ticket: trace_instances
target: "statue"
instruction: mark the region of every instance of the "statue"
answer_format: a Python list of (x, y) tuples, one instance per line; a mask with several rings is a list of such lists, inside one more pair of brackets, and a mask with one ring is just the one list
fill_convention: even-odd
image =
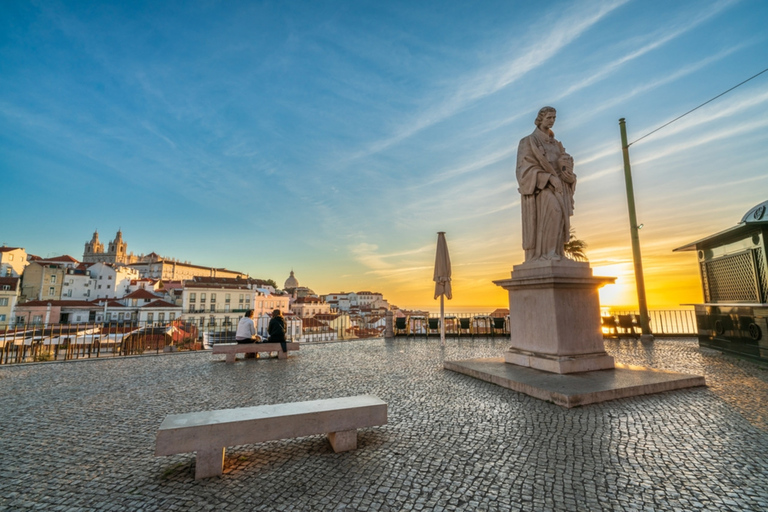
[(532, 134), (520, 140), (517, 156), (516, 175), (521, 199), (523, 247), (525, 251), (525, 261), (550, 260), (560, 260), (566, 258), (563, 245), (569, 240), (570, 230), (570, 217), (573, 213), (573, 198), (576, 182), (576, 176), (573, 172), (573, 159), (565, 150), (562, 144), (554, 138), (554, 134), (551, 129), (556, 119), (556, 110), (551, 107), (544, 107), (539, 112), (535, 122), (536, 128)]

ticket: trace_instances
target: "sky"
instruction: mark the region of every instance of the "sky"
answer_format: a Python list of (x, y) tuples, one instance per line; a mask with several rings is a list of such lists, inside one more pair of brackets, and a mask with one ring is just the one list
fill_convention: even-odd
[[(537, 111), (546, 104), (557, 108), (556, 136), (574, 158), (578, 179), (572, 224), (596, 275), (617, 276), (616, 284), (601, 289), (602, 305), (633, 306), (636, 299), (619, 123), (625, 117), (630, 143), (768, 67), (768, 2), (761, 0), (450, 1), (319, 1), (73, 2), (6, 0), (0, 20), (0, 166), (4, 211), (0, 242), (43, 257), (67, 254), (79, 259), (95, 229), (106, 244), (120, 228), (130, 251), (236, 270), (282, 284), (292, 269), (300, 283), (320, 294), (375, 290), (400, 307), (438, 309), (432, 277), (438, 231), (445, 231), (453, 268), (451, 311), (508, 306), (506, 292), (491, 281), (508, 278), (513, 266), (522, 263), (520, 200), (514, 173), (518, 140), (532, 132)], [(768, 76), (767, 72), (629, 147), (649, 309), (666, 309), (703, 301), (695, 254), (672, 249), (736, 225), (747, 210), (768, 198)]]

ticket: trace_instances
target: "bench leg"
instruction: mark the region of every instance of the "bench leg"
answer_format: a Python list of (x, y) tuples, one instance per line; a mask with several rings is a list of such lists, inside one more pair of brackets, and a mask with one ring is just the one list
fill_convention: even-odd
[(355, 450), (357, 447), (357, 430), (347, 430), (349, 431), (344, 431), (328, 433), (328, 439), (335, 453), (346, 451)]
[(277, 351), (278, 355), (278, 359), (286, 359), (288, 355), (288, 353), (287, 352), (283, 352), (281, 349)]
[(197, 480), (214, 476), (221, 476), (223, 471), (223, 462), (224, 460), (225, 448), (213, 448), (215, 449), (202, 450), (198, 450), (196, 454), (196, 460), (195, 479)]
[(225, 354), (226, 359), (226, 363), (234, 363), (236, 359), (236, 354), (234, 353), (229, 353)]

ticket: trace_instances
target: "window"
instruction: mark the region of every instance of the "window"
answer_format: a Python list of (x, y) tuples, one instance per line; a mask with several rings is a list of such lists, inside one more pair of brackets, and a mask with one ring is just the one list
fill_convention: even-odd
[(4, 314), (0, 314), (0, 322), (5, 322), (6, 320), (6, 315)]
[(7, 306), (9, 301), (9, 299), (7, 298), (0, 298), (0, 306)]
[(108, 276), (108, 280), (112, 280), (112, 276), (110, 276), (112, 275)]
[(102, 286), (100, 283), (98, 286), (98, 289), (101, 289), (102, 287)]
[(210, 312), (215, 312), (216, 310), (216, 306), (215, 304), (211, 304), (210, 307)]
[(225, 312), (230, 312), (230, 304), (226, 304), (225, 307)]
[(227, 293), (226, 295), (225, 293), (225, 303), (230, 303), (230, 298), (231, 294)]
[(55, 289), (54, 287), (50, 287), (49, 290), (49, 294), (47, 295), (54, 296), (55, 294)]
[(111, 287), (111, 285), (107, 285), (107, 289), (110, 289)]
[(171, 312), (170, 314), (169, 312), (169, 320), (172, 321), (175, 319), (175, 313)]
[(12, 255), (11, 253), (9, 256), (9, 261), (13, 261), (14, 257), (13, 253)]
[(243, 294), (239, 294), (239, 303), (243, 303), (244, 301), (244, 296)]
[(33, 317), (33, 324), (42, 324), (42, 315), (36, 315), (34, 316)]
[(194, 313), (195, 311), (195, 307), (194, 305), (190, 305), (189, 308), (189, 313)]
[(206, 302), (206, 295), (205, 293), (201, 293), (200, 296), (200, 302), (202, 303)]
[(211, 293), (211, 303), (215, 303), (216, 301), (216, 293)]
[(154, 314), (150, 312), (150, 313), (147, 314), (147, 321), (148, 323), (152, 323), (154, 319)]
[(195, 294), (194, 292), (189, 294), (189, 302), (196, 302), (196, 292)]
[(51, 284), (55, 284), (56, 282), (56, 275), (51, 275), (50, 278), (50, 282)]
[(158, 321), (160, 322), (164, 322), (165, 318), (165, 313), (162, 312), (158, 314)]

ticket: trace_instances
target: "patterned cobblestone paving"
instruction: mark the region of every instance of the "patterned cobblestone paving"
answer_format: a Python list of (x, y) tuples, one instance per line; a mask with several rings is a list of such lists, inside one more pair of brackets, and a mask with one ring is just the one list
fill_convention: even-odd
[[(249, 360), (226, 365), (207, 352), (133, 358), (2, 367), (0, 373), (0, 510), (202, 510), (334, 510), (338, 511), (465, 510), (677, 510), (681, 511), (768, 510), (768, 368), (698, 347), (694, 340), (658, 340), (650, 345), (628, 340), (606, 341), (606, 348), (619, 362), (703, 374), (710, 386), (626, 399), (570, 410), (442, 369), (442, 358), (498, 357), (506, 347), (504, 339), (449, 340), (445, 350), (436, 339), (397, 339), (308, 345), (288, 360)], [(334, 454), (324, 435), (228, 448), (223, 477), (194, 481), (194, 454), (153, 457), (155, 432), (166, 414), (353, 395), (375, 394), (389, 403), (389, 425), (360, 430), (358, 451)]]

